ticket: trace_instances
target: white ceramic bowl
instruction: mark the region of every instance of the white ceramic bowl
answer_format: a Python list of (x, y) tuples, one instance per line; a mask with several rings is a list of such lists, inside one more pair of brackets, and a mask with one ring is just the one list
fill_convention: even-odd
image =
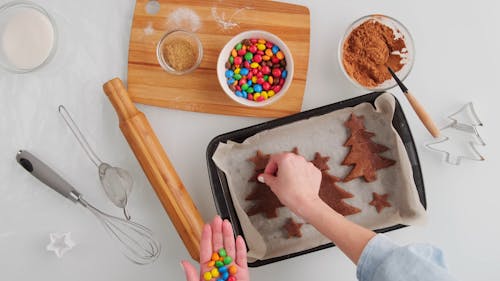
[[(251, 107), (263, 107), (274, 103), (285, 95), (293, 80), (294, 70), (294, 63), (292, 55), (289, 49), (283, 41), (275, 35), (265, 31), (257, 30), (252, 30), (243, 32), (235, 36), (229, 41), (228, 41), (219, 54), (217, 65), (217, 74), (220, 85), (224, 91), (231, 99), (240, 104)], [(242, 97), (238, 97), (229, 87), (225, 73), (226, 69), (225, 65), (230, 55), (233, 48), (244, 39), (253, 39), (251, 38), (260, 39), (264, 39), (273, 43), (280, 48), (284, 55), (286, 60), (286, 69), (288, 73), (284, 84), (279, 92), (266, 100), (259, 102), (246, 99)]]

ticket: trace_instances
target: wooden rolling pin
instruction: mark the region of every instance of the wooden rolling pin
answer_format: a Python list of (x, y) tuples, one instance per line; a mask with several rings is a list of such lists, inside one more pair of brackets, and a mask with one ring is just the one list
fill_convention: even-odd
[(137, 109), (131, 100), (127, 91), (119, 78), (115, 78), (104, 84), (103, 89), (115, 109), (119, 119), (119, 125), (122, 132), (139, 162), (171, 220), (189, 253), (194, 260), (199, 261), (200, 247), (200, 240), (203, 224), (203, 220), (199, 212), (166, 154), (144, 114)]

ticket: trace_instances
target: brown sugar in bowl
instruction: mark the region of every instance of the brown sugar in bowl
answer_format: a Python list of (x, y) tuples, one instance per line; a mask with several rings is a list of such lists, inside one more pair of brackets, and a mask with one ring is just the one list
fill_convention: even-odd
[(179, 75), (190, 73), (196, 69), (199, 65), (203, 56), (203, 48), (200, 40), (196, 34), (185, 30), (174, 30), (166, 33), (157, 44), (157, 48), (156, 50), (158, 62), (163, 69), (169, 73)]

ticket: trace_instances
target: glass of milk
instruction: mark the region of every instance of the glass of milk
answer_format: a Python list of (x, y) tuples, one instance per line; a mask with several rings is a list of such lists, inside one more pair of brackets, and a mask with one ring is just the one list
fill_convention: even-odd
[(12, 1), (0, 7), (0, 66), (14, 73), (24, 73), (32, 71), (41, 67), (49, 62), (53, 56), (55, 52), (57, 40), (57, 35), (55, 23), (48, 13), (40, 6), (30, 1)]

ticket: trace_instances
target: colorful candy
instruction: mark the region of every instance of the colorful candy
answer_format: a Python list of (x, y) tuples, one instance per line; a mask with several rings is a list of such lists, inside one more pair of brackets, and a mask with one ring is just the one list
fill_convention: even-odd
[(237, 267), (235, 265), (231, 265), (229, 268), (229, 272), (231, 275), (235, 275), (237, 272)]
[(225, 271), (226, 273), (228, 270), (226, 266), (222, 266), (218, 268), (219, 271), (222, 275)]
[(212, 279), (212, 274), (209, 272), (205, 272), (203, 276), (206, 281), (207, 279), (207, 281)]
[[(207, 281), (213, 280), (216, 281), (236, 281), (235, 275), (237, 272), (237, 266), (234, 264), (231, 265), (233, 258), (229, 256), (224, 248), (222, 248), (212, 254), (211, 259), (207, 264), (209, 270), (203, 274), (203, 279)], [(239, 97), (241, 93), (239, 90), (240, 94), (236, 93)], [(240, 50), (245, 47), (243, 45)], [(245, 95), (251, 95), (250, 93)]]
[(227, 255), (227, 253), (225, 249), (224, 248), (220, 248), (222, 249), (219, 249), (218, 253), (220, 257), (226, 257)]
[(242, 61), (242, 57), (238, 56), (234, 58), (233, 61), (234, 65), (238, 65), (237, 66), (241, 65)]
[(215, 278), (217, 278), (220, 274), (219, 270), (217, 268), (213, 268), (210, 272), (212, 277)]
[(261, 68), (261, 72), (266, 75), (271, 73), (271, 70), (269, 66), (267, 65), (266, 65)]
[[(280, 77), (282, 72), (281, 71), (279, 68), (274, 68), (272, 71), (272, 75), (275, 77)], [(234, 79), (239, 80), (242, 77), (240, 76), (239, 75), (240, 78), (236, 78), (238, 74), (235, 74), (233, 77)]]
[[(225, 64), (226, 68), (225, 75), (229, 88), (233, 91), (236, 96), (258, 102), (266, 100), (272, 97), (281, 91), (288, 75), (286, 59), (284, 54), (277, 45), (270, 41), (263, 39), (252, 38), (243, 40), (234, 46), (228, 59)], [(219, 251), (219, 257), (225, 257)], [(224, 259), (219, 261), (225, 262)]]
[(225, 265), (227, 265), (231, 263), (232, 262), (232, 258), (229, 256), (225, 256), (223, 261)]
[[(254, 90), (254, 92), (258, 93), (262, 92), (262, 88), (261, 84), (256, 84), (256, 85), (253, 86)], [(259, 79), (261, 79), (260, 77)], [(256, 82), (258, 83), (258, 81)]]
[[(243, 75), (244, 76), (248, 75), (249, 71), (248, 68), (243, 68), (241, 69), (239, 74)], [(285, 71), (282, 72), (285, 73), (286, 73), (286, 69)]]

